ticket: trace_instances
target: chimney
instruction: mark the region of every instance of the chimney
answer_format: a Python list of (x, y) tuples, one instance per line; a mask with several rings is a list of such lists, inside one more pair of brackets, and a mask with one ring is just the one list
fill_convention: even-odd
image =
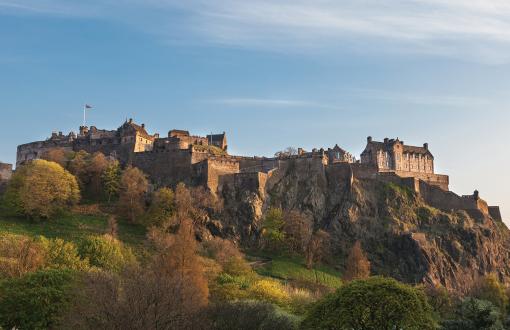
[(143, 122), (141, 125), (142, 128), (145, 128), (145, 124)]
[(427, 151), (429, 147), (428, 143), (424, 143), (423, 146)]
[(131, 124), (133, 121), (132, 117), (131, 119), (130, 117), (128, 122)]
[(367, 143), (371, 143), (372, 142), (372, 138), (373, 137), (369, 136), (367, 138)]
[(389, 141), (389, 138), (384, 138), (384, 142), (386, 145)]

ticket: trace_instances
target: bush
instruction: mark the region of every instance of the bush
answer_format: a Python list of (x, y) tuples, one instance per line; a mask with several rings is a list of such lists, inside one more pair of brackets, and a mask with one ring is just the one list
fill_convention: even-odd
[(145, 224), (147, 225), (160, 226), (171, 219), (175, 209), (175, 201), (174, 194), (172, 190), (168, 188), (159, 188), (152, 196), (151, 203), (149, 208), (145, 216)]
[(20, 215), (24, 215), (32, 219), (49, 218), (62, 211), (68, 209), (79, 201), (80, 197), (80, 193), (77, 181), (75, 177), (56, 163), (43, 160), (36, 160), (19, 168), (12, 177), (8, 184), (4, 199), (6, 206)]
[(210, 316), (212, 324), (212, 329), (231, 330), (243, 329), (246, 330), (266, 330), (278, 329), (282, 330), (293, 329), (297, 329), (298, 325), (298, 321), (296, 317), (290, 314), (280, 311), (269, 303), (257, 301), (239, 301), (235, 302), (228, 302), (217, 304), (210, 309)]
[(0, 277), (19, 277), (29, 272), (34, 271), (44, 266), (45, 261), (45, 255), (40, 243), (29, 237), (20, 235), (2, 234), (0, 237)]
[(343, 286), (335, 293), (328, 296), (321, 300), (312, 308), (302, 324), (303, 329), (429, 329), (435, 329), (436, 325), (433, 316), (432, 309), (428, 303), (423, 292), (410, 286), (400, 283), (393, 279), (377, 277), (364, 280), (355, 280)]
[(266, 279), (262, 279), (255, 282), (249, 287), (248, 292), (250, 297), (254, 299), (261, 300), (273, 303), (283, 306), (289, 304), (289, 295), (283, 286), (279, 282), (275, 280)]
[(473, 298), (467, 298), (460, 304), (455, 312), (456, 318), (452, 320), (447, 320), (442, 323), (443, 329), (448, 330), (504, 330), (503, 326), (501, 322), (501, 315), (499, 309), (490, 302)]
[(91, 266), (94, 266), (113, 271), (120, 271), (124, 265), (134, 261), (134, 256), (130, 250), (124, 247), (121, 242), (109, 235), (105, 235), (101, 236), (90, 236), (81, 241), (78, 248), (79, 255), (84, 259), (87, 258)]
[(70, 271), (60, 270), (45, 270), (35, 272), (18, 279), (11, 279), (4, 281), (0, 284), (0, 326), (6, 329), (44, 329), (55, 328), (68, 307), (71, 299), (71, 290), (74, 277)]
[(44, 250), (45, 260), (45, 266), (49, 268), (58, 269), (85, 270), (89, 267), (88, 260), (82, 260), (79, 255), (76, 245), (71, 242), (66, 242), (60, 238), (48, 239), (40, 236), (39, 241)]

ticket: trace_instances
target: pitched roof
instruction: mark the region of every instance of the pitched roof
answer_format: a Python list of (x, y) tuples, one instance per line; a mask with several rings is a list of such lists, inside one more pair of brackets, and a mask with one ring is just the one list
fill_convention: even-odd
[[(392, 139), (387, 141), (389, 142), (369, 141), (367, 147), (370, 145), (374, 146), (376, 150), (391, 150), (396, 142), (403, 142), (398, 140), (395, 140)], [(403, 144), (403, 152), (406, 153), (412, 153), (416, 154), (429, 155), (433, 157), (433, 156), (429, 149), (424, 147), (412, 146)], [(364, 153), (368, 151), (368, 147), (362, 152)]]

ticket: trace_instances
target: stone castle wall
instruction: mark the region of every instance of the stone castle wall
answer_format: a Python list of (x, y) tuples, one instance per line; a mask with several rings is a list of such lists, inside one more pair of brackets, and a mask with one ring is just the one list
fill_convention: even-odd
[(192, 156), (189, 150), (169, 150), (162, 152), (152, 151), (146, 152), (134, 153), (132, 156), (131, 165), (137, 167), (149, 176), (152, 182), (158, 186), (168, 186), (175, 187), (178, 183), (182, 182), (186, 184), (192, 184), (193, 173), (192, 164)]
[(6, 181), (10, 180), (11, 177), (13, 172), (12, 164), (2, 163), (0, 161), (0, 181)]

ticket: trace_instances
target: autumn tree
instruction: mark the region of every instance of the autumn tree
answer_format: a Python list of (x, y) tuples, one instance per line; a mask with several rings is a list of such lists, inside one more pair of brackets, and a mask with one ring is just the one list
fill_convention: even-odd
[(129, 167), (122, 173), (120, 184), (120, 192), (118, 206), (119, 213), (134, 222), (143, 214), (145, 205), (144, 196), (148, 189), (148, 182), (144, 173), (136, 167)]
[(79, 201), (80, 197), (80, 191), (75, 177), (64, 169), (59, 164), (43, 160), (36, 160), (21, 167), (16, 171), (9, 183), (6, 192), (4, 196), (4, 200), (9, 207), (18, 213), (33, 219), (42, 218), (49, 218), (61, 211), (66, 210)]
[(349, 281), (356, 279), (362, 279), (366, 278), (370, 276), (370, 263), (367, 258), (362, 248), (360, 240), (356, 241), (351, 249), (346, 262), (346, 267), (344, 275), (344, 280)]
[(108, 202), (109, 203), (118, 196), (119, 191), (120, 187), (121, 171), (120, 166), (118, 161), (115, 160), (110, 162), (104, 170), (102, 174), (103, 195), (104, 194)]
[(191, 221), (183, 221), (175, 235), (169, 234), (160, 229), (153, 228), (148, 235), (156, 253), (143, 268), (137, 266), (129, 267), (118, 275), (106, 272), (89, 272), (84, 279), (84, 287), (77, 292), (78, 296), (71, 312), (68, 316), (66, 324), (76, 328), (97, 329), (190, 329), (209, 328), (204, 325), (205, 312), (208, 302), (208, 287), (200, 256), (197, 253), (197, 246)]
[(305, 262), (308, 269), (312, 268), (314, 264), (318, 263), (325, 259), (330, 253), (330, 245), (331, 239), (329, 234), (323, 230), (318, 230), (312, 234), (307, 244), (305, 252)]
[(63, 148), (53, 148), (46, 151), (42, 153), (41, 159), (54, 162), (60, 165), (64, 168), (66, 168), (68, 164), (69, 160), (68, 156), (66, 152)]
[(300, 212), (295, 210), (284, 213), (284, 220), (283, 231), (285, 234), (285, 242), (287, 247), (289, 251), (294, 252), (299, 254), (304, 253), (313, 233), (313, 228), (311, 219), (307, 217)]
[(108, 159), (102, 153), (98, 152), (92, 155), (88, 160), (86, 166), (85, 172), (84, 183), (86, 188), (85, 191), (89, 198), (97, 200), (103, 196), (103, 174), (109, 164)]

